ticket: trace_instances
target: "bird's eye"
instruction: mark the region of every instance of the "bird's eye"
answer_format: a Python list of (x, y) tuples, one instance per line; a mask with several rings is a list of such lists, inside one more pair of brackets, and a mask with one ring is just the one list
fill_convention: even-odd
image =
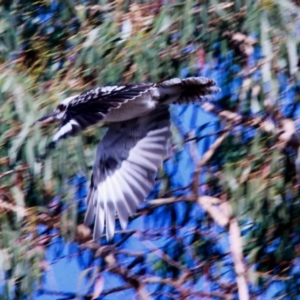
[(62, 112), (63, 111), (66, 109), (66, 106), (62, 104), (59, 104), (57, 107), (58, 110)]

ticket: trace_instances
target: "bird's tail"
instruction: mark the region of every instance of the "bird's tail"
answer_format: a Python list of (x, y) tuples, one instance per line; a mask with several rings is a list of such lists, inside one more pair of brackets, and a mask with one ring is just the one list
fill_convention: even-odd
[(215, 86), (215, 82), (211, 79), (203, 77), (188, 77), (190, 78), (182, 79), (176, 78), (169, 80), (163, 82), (157, 85), (160, 100), (167, 104), (176, 103), (181, 104), (185, 104), (197, 102), (201, 102), (214, 99), (214, 94), (218, 93), (221, 89)]

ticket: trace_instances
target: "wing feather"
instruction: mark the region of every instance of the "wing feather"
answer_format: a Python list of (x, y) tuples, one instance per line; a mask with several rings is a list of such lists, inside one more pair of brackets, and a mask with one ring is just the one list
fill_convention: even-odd
[[(120, 172), (116, 171), (114, 176), (111, 177), (110, 183), (116, 194), (116, 201), (115, 205), (118, 217), (119, 217), (120, 224), (123, 230), (125, 230), (127, 223), (128, 218), (130, 214), (130, 211), (125, 201), (123, 201), (124, 197), (124, 192), (120, 189), (116, 187), (120, 184), (125, 191), (125, 187), (123, 182), (122, 176), (119, 176)], [(135, 196), (134, 195), (130, 189), (129, 192), (131, 192), (132, 196), (133, 197)]]
[(156, 84), (152, 84), (131, 85), (117, 86), (97, 88), (83, 93), (73, 98), (67, 106), (66, 111), (59, 128), (53, 138), (52, 143), (56, 142), (60, 139), (76, 134), (87, 127), (103, 121), (110, 110), (119, 108), (125, 103), (133, 100), (150, 90)]
[(88, 226), (92, 225), (94, 219), (96, 207), (96, 202), (94, 201), (95, 195), (96, 192), (97, 194), (97, 190), (93, 187), (90, 187), (89, 194), (88, 192), (86, 203), (87, 201), (87, 209), (85, 217), (86, 223)]
[[(100, 237), (104, 229), (105, 216), (104, 211), (104, 202), (98, 201), (96, 201), (95, 209), (97, 213), (95, 213), (95, 218), (94, 235), (98, 236), (98, 238)], [(97, 192), (97, 198), (98, 200), (100, 195), (102, 196), (103, 194), (101, 190), (98, 185)], [(106, 199), (105, 197), (105, 193), (104, 195), (104, 199)]]
[(155, 176), (163, 161), (167, 153), (167, 143), (170, 136), (170, 118), (167, 106), (164, 105), (145, 116), (127, 121), (111, 124), (105, 136), (98, 146), (96, 159), (93, 171), (92, 184), (91, 188), (97, 186), (97, 192), (95, 196), (96, 205), (91, 201), (92, 195), (87, 197), (88, 212), (86, 216), (85, 222), (90, 225), (91, 211), (94, 210), (95, 218), (94, 239), (98, 240), (104, 230), (103, 225), (106, 224), (106, 234), (108, 241), (113, 237), (115, 229), (115, 222), (116, 214), (119, 218), (121, 226), (124, 230), (127, 225), (129, 216), (133, 215), (138, 207), (145, 199), (153, 187), (155, 182)]
[[(141, 195), (140, 195), (133, 190), (127, 180), (120, 172), (116, 172), (114, 178), (114, 179), (119, 182), (117, 183), (122, 186), (122, 191), (123, 195), (119, 199), (118, 204), (117, 202), (118, 214), (119, 217), (125, 212), (120, 209), (125, 209), (128, 216), (132, 215), (133, 214), (140, 203), (140, 199)], [(127, 216), (126, 220), (122, 220), (122, 222), (120, 221), (121, 225), (123, 229), (126, 227), (128, 221), (128, 217)]]

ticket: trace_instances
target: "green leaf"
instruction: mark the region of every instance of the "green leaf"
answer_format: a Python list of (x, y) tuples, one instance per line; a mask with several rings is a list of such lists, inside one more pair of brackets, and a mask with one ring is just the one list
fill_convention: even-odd
[(240, 183), (242, 183), (246, 182), (250, 173), (252, 169), (252, 164), (250, 163), (245, 169), (244, 168), (240, 178)]
[(9, 91), (13, 88), (14, 82), (15, 84), (14, 77), (11, 75), (7, 77), (6, 78), (2, 87), (1, 90), (4, 93)]
[(83, 47), (86, 48), (92, 46), (94, 42), (95, 42), (98, 37), (99, 32), (100, 28), (98, 27), (97, 27), (93, 29), (89, 32), (85, 41), (83, 44)]
[(45, 160), (44, 165), (44, 175), (43, 180), (45, 184), (45, 187), (49, 189), (50, 188), (52, 187), (51, 181), (52, 179), (52, 166), (53, 162), (51, 157), (47, 157)]
[[(77, 291), (78, 295), (80, 295), (84, 294), (83, 291), (84, 289), (87, 293), (89, 291), (93, 284), (99, 272), (99, 268), (97, 267), (90, 267), (92, 268), (88, 268), (82, 271), (79, 276), (77, 286)], [(87, 284), (85, 283), (83, 289), (83, 281), (86, 280), (87, 275), (91, 272), (92, 271), (93, 271), (92, 276), (89, 277), (89, 283)]]
[(25, 208), (25, 199), (24, 194), (20, 189), (19, 187), (15, 186), (14, 185), (11, 189), (11, 191), (13, 195), (14, 199), (16, 202), (17, 207), (21, 208), (17, 210), (17, 221), (20, 221), (25, 217), (23, 208)]
[(165, 5), (160, 12), (158, 17), (155, 19), (154, 24), (153, 32), (156, 34), (162, 33), (163, 32), (168, 29), (172, 22), (172, 21), (171, 17), (166, 13), (170, 10), (169, 5)]
[(258, 253), (261, 249), (261, 246), (260, 246), (253, 248), (248, 255), (248, 257), (247, 255), (250, 264), (253, 264), (257, 262), (257, 257)]
[(29, 115), (28, 118), (23, 126), (21, 131), (13, 141), (12, 144), (11, 148), (9, 150), (9, 156), (11, 163), (14, 163), (16, 160), (17, 155), (21, 147), (23, 146), (24, 142), (28, 135), (30, 131), (32, 125), (33, 115)]

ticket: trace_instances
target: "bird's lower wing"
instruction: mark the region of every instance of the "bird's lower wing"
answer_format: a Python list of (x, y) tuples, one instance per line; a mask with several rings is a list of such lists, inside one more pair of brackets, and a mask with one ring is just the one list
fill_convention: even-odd
[(94, 231), (94, 239), (98, 239), (106, 226), (106, 235), (108, 240), (112, 239), (115, 229), (115, 217), (118, 216), (122, 228), (125, 229), (127, 225), (129, 216), (133, 215), (137, 208), (149, 193), (155, 184), (155, 176), (158, 170), (162, 165), (163, 160), (167, 154), (167, 143), (170, 136), (170, 118), (168, 109), (165, 105), (143, 117), (141, 117), (128, 121), (111, 124), (105, 136), (98, 146), (96, 160), (91, 181), (91, 185), (87, 199), (88, 206), (85, 221), (86, 225), (91, 225), (95, 220)]

